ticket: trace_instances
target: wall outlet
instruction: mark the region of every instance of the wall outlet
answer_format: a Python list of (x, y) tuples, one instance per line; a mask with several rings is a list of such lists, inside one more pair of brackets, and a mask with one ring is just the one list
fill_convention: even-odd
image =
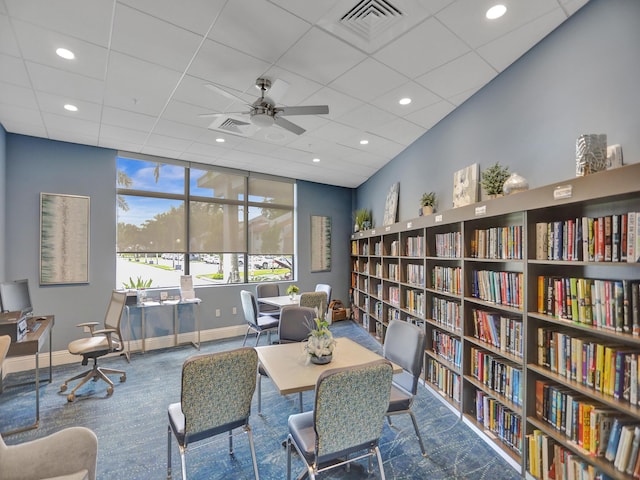
[(216, 317), (220, 317), (221, 315), (221, 311), (220, 309), (216, 309), (215, 312)]
[(237, 314), (237, 307), (234, 306), (232, 309), (232, 314), (235, 314), (233, 315)]

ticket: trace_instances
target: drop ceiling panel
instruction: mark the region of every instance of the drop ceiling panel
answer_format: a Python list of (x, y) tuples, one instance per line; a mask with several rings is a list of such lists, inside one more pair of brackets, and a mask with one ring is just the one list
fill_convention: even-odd
[(373, 100), (378, 96), (388, 92), (405, 83), (407, 78), (381, 63), (371, 58), (369, 58), (355, 66), (331, 83), (330, 86), (335, 89), (351, 96), (367, 102)]
[(421, 126), (427, 130), (431, 128), (455, 109), (455, 106), (449, 102), (444, 100), (412, 113), (406, 116), (406, 119)]
[(0, 54), (0, 82), (4, 82), (28, 88), (29, 83), (29, 79), (26, 68), (22, 59), (20, 58), (4, 54)]
[(13, 130), (12, 127), (17, 126), (27, 129), (31, 132), (36, 131), (42, 132), (43, 138), (48, 138), (46, 132), (40, 111), (38, 110), (7, 104), (3, 104), (0, 110), (0, 121), (8, 132), (22, 131), (20, 130)]
[(42, 116), (46, 127), (50, 134), (51, 138), (68, 140), (68, 134), (65, 132), (73, 132), (87, 137), (92, 138), (91, 143), (93, 145), (97, 144), (99, 129), (97, 123), (64, 115), (59, 115), (46, 112), (43, 112)]
[(141, 113), (105, 106), (102, 112), (102, 124), (105, 125), (122, 127), (128, 130), (137, 130), (147, 132), (151, 131), (156, 121), (156, 117), (147, 115)]
[[(102, 108), (102, 104), (76, 100), (72, 97), (64, 97), (44, 92), (37, 92), (37, 103), (42, 111), (66, 117), (72, 119), (76, 118), (93, 122), (98, 126), (100, 121)], [(75, 112), (71, 112), (64, 109), (64, 105), (71, 103), (79, 109)]]
[(378, 126), (394, 120), (396, 116), (373, 105), (369, 104), (363, 104), (363, 105), (341, 116), (336, 120), (339, 122), (361, 130), (369, 130)]
[[(405, 116), (424, 107), (436, 103), (442, 99), (432, 92), (415, 82), (410, 81), (385, 94), (378, 97), (369, 103), (397, 116)], [(407, 105), (400, 105), (399, 100), (403, 98), (411, 98), (411, 103)]]
[(96, 79), (31, 62), (26, 62), (26, 65), (32, 86), (36, 90), (96, 103), (102, 103), (103, 99), (104, 82)]
[(193, 141), (200, 137), (202, 133), (201, 128), (169, 120), (163, 118), (158, 120), (153, 130), (153, 134), (173, 137)]
[(371, 129), (372, 132), (384, 138), (391, 139), (400, 144), (407, 146), (412, 143), (424, 133), (423, 129), (417, 125), (409, 121), (402, 118), (396, 118), (396, 119), (383, 125)]
[(324, 104), (329, 105), (329, 113), (322, 117), (332, 120), (334, 120), (340, 117), (347, 112), (363, 105), (363, 102), (354, 98), (339, 92), (329, 87), (325, 87), (313, 94), (305, 100), (304, 104), (313, 104), (311, 105)]
[[(12, 55), (16, 57), (20, 56), (20, 52), (17, 41), (13, 33), (10, 21), (8, 16), (4, 15), (0, 15), (0, 52), (6, 54)], [(0, 6), (2, 6), (1, 2)]]
[(16, 106), (32, 110), (37, 111), (39, 107), (36, 97), (31, 89), (3, 82), (0, 85), (0, 104)]
[[(120, 138), (130, 145), (137, 145), (136, 151), (142, 147), (148, 136), (148, 132), (119, 126), (107, 125), (103, 124), (100, 130), (100, 138), (105, 140), (112, 139), (112, 140)], [(122, 147), (120, 148), (124, 149), (126, 148)]]

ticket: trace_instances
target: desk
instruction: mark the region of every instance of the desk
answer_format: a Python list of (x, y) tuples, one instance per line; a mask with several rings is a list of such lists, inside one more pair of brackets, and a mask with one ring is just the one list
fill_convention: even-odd
[[(355, 366), (382, 359), (383, 357), (346, 337), (336, 338), (336, 344), (333, 354), (333, 360), (329, 364), (323, 365), (308, 363), (304, 349), (304, 343), (298, 343), (280, 344), (256, 347), (259, 360), (267, 374), (282, 395), (305, 391), (314, 390), (317, 380), (321, 373), (329, 369)], [(400, 373), (403, 369), (392, 362), (394, 373)]]
[(269, 297), (263, 297), (257, 298), (258, 303), (263, 303), (281, 308), (284, 306), (293, 305), (299, 305), (300, 295), (296, 295), (292, 298), (288, 295), (283, 296)]
[[(35, 332), (29, 330), (23, 339), (17, 342), (11, 342), (7, 356), (8, 357), (31, 355), (35, 355), (35, 382), (36, 408), (35, 422), (31, 425), (13, 430), (8, 432), (3, 432), (4, 436), (37, 428), (39, 425), (39, 408), (40, 404), (39, 399), (40, 374), (39, 369), (39, 353), (48, 336), (49, 346), (49, 375), (48, 382), (52, 383), (52, 330), (54, 323), (54, 315), (39, 317), (35, 317), (40, 326)], [(3, 390), (2, 377), (0, 373), (0, 394)], [(8, 387), (24, 385), (24, 383), (13, 385), (8, 385)]]
[(134, 305), (126, 306), (128, 324), (129, 328), (129, 338), (127, 350), (127, 359), (129, 359), (130, 353), (131, 332), (130, 309), (138, 307), (141, 311), (141, 322), (142, 352), (146, 353), (146, 339), (145, 310), (148, 308), (155, 308), (163, 306), (173, 306), (173, 318), (174, 340), (174, 346), (178, 346), (179, 324), (178, 305), (195, 305), (195, 321), (196, 327), (197, 341), (188, 342), (200, 351), (201, 336), (200, 317), (199, 306), (202, 300), (198, 299), (184, 301), (168, 300), (163, 302), (151, 301), (144, 302), (138, 305)]

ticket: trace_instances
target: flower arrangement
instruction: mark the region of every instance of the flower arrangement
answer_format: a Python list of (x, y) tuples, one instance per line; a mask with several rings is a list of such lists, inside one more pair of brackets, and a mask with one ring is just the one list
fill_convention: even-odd
[(371, 228), (371, 211), (363, 208), (364, 209), (359, 209), (354, 212), (355, 225), (354, 226), (355, 231), (366, 230)]
[(327, 321), (320, 319), (316, 312), (316, 318), (314, 319), (315, 327), (310, 331), (308, 339), (305, 343), (305, 350), (308, 356), (308, 361), (319, 364), (329, 363), (332, 359), (332, 355), (336, 342), (329, 328), (329, 325)]
[(299, 287), (296, 287), (298, 286), (291, 284), (293, 285), (289, 285), (286, 291), (287, 294), (292, 298), (297, 294), (299, 293)]

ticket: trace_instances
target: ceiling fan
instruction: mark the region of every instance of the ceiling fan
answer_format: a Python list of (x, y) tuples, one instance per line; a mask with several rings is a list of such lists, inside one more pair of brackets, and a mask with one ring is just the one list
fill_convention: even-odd
[[(256, 80), (255, 87), (261, 91), (260, 97), (251, 104), (247, 104), (249, 111), (201, 114), (200, 117), (216, 117), (232, 113), (237, 113), (249, 116), (249, 122), (258, 127), (268, 127), (276, 125), (298, 135), (303, 134), (306, 130), (282, 117), (297, 115), (329, 114), (329, 109), (327, 105), (318, 105), (283, 107), (276, 106), (275, 99), (280, 97), (288, 87), (287, 83), (278, 79), (272, 84), (271, 80), (261, 77)], [(214, 84), (205, 84), (206, 87), (229, 98), (246, 103), (243, 99)]]

